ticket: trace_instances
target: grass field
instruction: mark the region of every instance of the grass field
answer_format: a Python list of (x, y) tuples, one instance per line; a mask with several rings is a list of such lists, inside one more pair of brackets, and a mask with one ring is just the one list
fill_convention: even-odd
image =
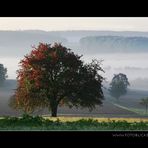
[(82, 119), (87, 120), (91, 119), (92, 120), (96, 120), (98, 122), (110, 122), (114, 121), (116, 122), (120, 121), (122, 121), (120, 122), (125, 121), (129, 123), (138, 122), (148, 122), (148, 118), (103, 118), (99, 117), (101, 118), (95, 117), (92, 118), (88, 117), (50, 117), (42, 116), (46, 119), (48, 119), (52, 121), (60, 120), (62, 122), (70, 122), (82, 120)]
[(131, 107), (127, 107), (114, 103), (114, 105), (121, 108), (135, 113), (139, 115), (148, 115), (148, 113), (146, 113), (144, 108), (137, 108)]
[(148, 96), (148, 92), (142, 91), (131, 91), (126, 95), (121, 97), (120, 100), (117, 101), (117, 100), (109, 96), (107, 96), (107, 100), (113, 105), (121, 109), (137, 114), (137, 116), (141, 116), (141, 117), (145, 116), (145, 117), (147, 116), (148, 118), (148, 113), (146, 113), (145, 108), (145, 106), (142, 106), (140, 103), (142, 97), (144, 97)]

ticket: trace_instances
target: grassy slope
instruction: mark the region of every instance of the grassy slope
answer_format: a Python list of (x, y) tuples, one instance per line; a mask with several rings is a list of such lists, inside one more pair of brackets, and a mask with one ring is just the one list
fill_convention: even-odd
[(148, 115), (148, 113), (145, 112), (145, 109), (134, 108), (128, 107), (127, 107), (114, 103), (114, 105), (121, 108), (135, 113), (139, 115)]
[(135, 113), (139, 116), (148, 116), (148, 113), (145, 112), (145, 107), (141, 105), (140, 106), (140, 102), (142, 97), (146, 97), (148, 96), (148, 92), (146, 91), (130, 90), (127, 95), (121, 97), (119, 101), (118, 101), (115, 99), (109, 96), (107, 96), (107, 100), (115, 106), (128, 111)]

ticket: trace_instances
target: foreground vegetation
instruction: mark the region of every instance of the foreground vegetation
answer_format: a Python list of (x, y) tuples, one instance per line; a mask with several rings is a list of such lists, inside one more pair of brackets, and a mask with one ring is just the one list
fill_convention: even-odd
[(122, 120), (109, 119), (103, 120), (103, 117), (101, 122), (100, 123), (98, 119), (86, 118), (76, 118), (71, 118), (74, 120), (64, 120), (64, 118), (46, 118), (38, 116), (34, 117), (28, 115), (24, 115), (24, 116), (19, 118), (15, 117), (5, 117), (0, 119), (0, 130), (11, 130), (11, 131), (15, 130), (19, 131), (17, 130), (39, 130), (43, 131), (48, 130), (61, 130), (59, 131), (66, 130), (78, 130), (87, 131), (91, 130), (95, 131), (100, 130), (98, 131), (107, 130), (124, 130), (122, 131), (129, 130), (148, 130), (148, 120), (143, 120), (127, 121), (122, 119)]

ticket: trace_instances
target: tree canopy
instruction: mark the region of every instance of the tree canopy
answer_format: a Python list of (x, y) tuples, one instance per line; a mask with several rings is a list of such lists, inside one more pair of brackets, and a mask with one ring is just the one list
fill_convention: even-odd
[(74, 106), (79, 107), (86, 107), (92, 110), (97, 105), (101, 105), (104, 98), (102, 89), (102, 85), (103, 77), (98, 73), (103, 70), (100, 65), (101, 61), (96, 60), (92, 60), (92, 62), (86, 65), (81, 59), (82, 56), (77, 55), (69, 49), (57, 43), (52, 44), (54, 45), (41, 43), (37, 46), (39, 47), (34, 47), (30, 54), (26, 55), (22, 61), (21, 59), (20, 66), (21, 67), (18, 71), (18, 76), (17, 78), (18, 84), (16, 92), (14, 96), (16, 104), (15, 103), (15, 108), (25, 108), (25, 111), (32, 111), (39, 107), (48, 107), (51, 112), (51, 116), (57, 116), (57, 109), (59, 105), (67, 105), (70, 107)]
[(128, 79), (126, 75), (121, 73), (117, 74), (115, 74), (110, 84), (110, 88), (109, 89), (110, 95), (116, 98), (117, 99), (121, 98), (119, 97), (126, 94), (127, 92), (127, 88), (130, 84), (128, 81)]

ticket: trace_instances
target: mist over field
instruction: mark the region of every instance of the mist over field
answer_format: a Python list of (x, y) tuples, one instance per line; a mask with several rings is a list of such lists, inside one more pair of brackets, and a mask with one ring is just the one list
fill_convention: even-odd
[[(88, 55), (84, 56), (84, 60), (87, 61), (91, 61), (92, 57), (93, 58), (103, 59), (102, 66), (105, 71), (105, 73), (102, 73), (107, 80), (108, 81), (110, 82), (113, 77), (114, 74), (122, 73), (126, 74), (131, 84), (131, 88), (137, 89), (141, 89), (146, 90), (148, 89), (148, 64), (147, 60), (148, 58), (148, 54), (146, 53), (128, 53), (130, 54), (122, 53), (116, 53), (114, 54), (104, 54)], [(140, 80), (137, 84), (137, 82), (140, 78)]]
[[(72, 49), (76, 54), (83, 55), (82, 60), (87, 63), (94, 59), (103, 60), (101, 65), (105, 72), (106, 73), (100, 72), (100, 74), (106, 79), (103, 83), (104, 87), (109, 87), (109, 84), (114, 75), (115, 74), (122, 73), (126, 74), (128, 78), (131, 85), (130, 86), (127, 94), (121, 98), (120, 104), (128, 108), (133, 107), (140, 109), (144, 108), (138, 104), (141, 97), (147, 97), (148, 95), (148, 32), (120, 31), (55, 31), (29, 30), (25, 31), (0, 31), (0, 63), (4, 65), (7, 69), (8, 78), (5, 83), (4, 87), (0, 87), (0, 115), (18, 115), (21, 113), (11, 109), (8, 105), (9, 100), (17, 86), (16, 81), (17, 76), (16, 72), (19, 68), (19, 63), (21, 59), (23, 59), (25, 55), (31, 52), (33, 46), (37, 46), (39, 42), (50, 43), (59, 42), (63, 45), (67, 47)], [(58, 113), (62, 115), (87, 116), (99, 116), (103, 115), (108, 117), (113, 116), (119, 117), (124, 116), (137, 116), (136, 114), (130, 111), (121, 108), (113, 104), (113, 100), (109, 100), (110, 97), (107, 91), (103, 88), (104, 94), (106, 98), (103, 103), (103, 107), (97, 106), (96, 109), (92, 112), (90, 114), (89, 110), (85, 109), (84, 110), (75, 108), (71, 109), (67, 107), (59, 107)], [(48, 110), (41, 111), (40, 114), (49, 114)]]
[(105, 77), (107, 82), (110, 82), (114, 74), (121, 73), (125, 73), (129, 79), (131, 85), (130, 87), (135, 89), (148, 90), (148, 61), (147, 63), (148, 55), (148, 32), (137, 32), (131, 31), (133, 32), (127, 31), (123, 32), (113, 31), (52, 31), (30, 30), (25, 31), (0, 31), (0, 63), (4, 64), (4, 65), (8, 70), (8, 79), (16, 79), (16, 70), (19, 69), (18, 64), (21, 59), (32, 50), (31, 46), (38, 45), (39, 42), (51, 43), (56, 42), (60, 42), (65, 46), (71, 48), (74, 52), (80, 54), (78, 55), (83, 55), (82, 59), (86, 62), (90, 62), (93, 58), (103, 60), (102, 66), (106, 73), (100, 73)]

